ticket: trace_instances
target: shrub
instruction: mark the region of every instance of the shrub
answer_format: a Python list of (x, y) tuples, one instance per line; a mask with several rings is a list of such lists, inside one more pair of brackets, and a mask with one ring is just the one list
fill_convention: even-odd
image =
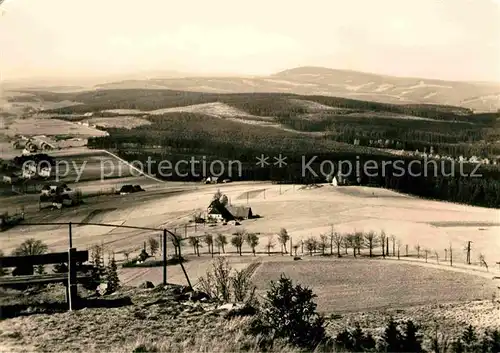
[(419, 328), (410, 320), (406, 322), (402, 330), (391, 316), (383, 333), (379, 348), (386, 352), (422, 352), (421, 339), (419, 332)]
[(258, 334), (267, 331), (272, 339), (283, 339), (294, 345), (304, 348), (313, 349), (326, 339), (324, 324), (324, 318), (316, 312), (316, 304), (313, 299), (316, 297), (313, 293), (311, 289), (303, 287), (299, 284), (294, 286), (291, 280), (282, 275), (277, 282), (272, 281), (266, 295), (262, 310), (259, 316), (253, 321), (250, 331), (254, 334)]
[(384, 331), (382, 338), (383, 342), (382, 343), (385, 352), (402, 352), (402, 343), (403, 339), (402, 335), (397, 326), (397, 324), (392, 317), (391, 317)]
[[(41, 255), (46, 253), (48, 249), (47, 245), (41, 241), (31, 238), (26, 240), (15, 249), (11, 254), (15, 256), (20, 256)], [(20, 275), (33, 275), (34, 270), (32, 265), (25, 265), (16, 268), (13, 272), (13, 274)], [(44, 273), (44, 269), (43, 265), (38, 265), (36, 271), (39, 275)]]
[(152, 256), (154, 256), (159, 249), (159, 244), (158, 240), (154, 237), (149, 237), (148, 239), (148, 243), (151, 255)]
[(212, 268), (207, 271), (205, 276), (199, 278), (198, 285), (210, 298), (219, 300), (223, 302), (229, 302), (232, 298), (237, 302), (253, 305), (255, 304), (255, 292), (256, 288), (251, 281), (252, 272), (250, 268), (239, 271), (237, 270), (232, 273), (233, 271), (227, 260), (221, 256), (214, 259), (212, 264)]
[(224, 302), (230, 302), (231, 277), (230, 275), (231, 269), (226, 258), (220, 257), (216, 257), (213, 262), (211, 269), (207, 270), (206, 276), (199, 279), (199, 283), (205, 292), (214, 299), (218, 299)]
[(250, 303), (254, 301), (255, 297), (255, 292), (256, 288), (251, 281), (251, 277), (252, 273), (246, 269), (240, 271), (236, 270), (234, 275), (231, 278), (232, 285), (234, 298), (236, 302), (246, 302)]
[(412, 353), (417, 352), (421, 352), (422, 350), (421, 336), (419, 333), (419, 327), (414, 324), (412, 320), (408, 320), (405, 324), (403, 334), (402, 351)]
[(120, 286), (120, 282), (117, 271), (117, 265), (113, 254), (110, 258), (106, 271), (106, 279), (107, 287), (106, 291), (109, 295), (110, 294), (118, 290)]
[(344, 350), (358, 352), (362, 352), (373, 351), (376, 346), (375, 340), (370, 333), (364, 333), (360, 326), (357, 322), (354, 329), (352, 330), (345, 329), (338, 334), (335, 339), (335, 344), (339, 349)]
[(96, 290), (96, 287), (101, 283), (102, 279), (106, 272), (104, 265), (103, 254), (103, 248), (99, 245), (93, 245), (90, 250), (90, 261), (89, 261), (91, 265), (90, 270), (90, 279), (82, 283), (83, 287), (89, 290)]

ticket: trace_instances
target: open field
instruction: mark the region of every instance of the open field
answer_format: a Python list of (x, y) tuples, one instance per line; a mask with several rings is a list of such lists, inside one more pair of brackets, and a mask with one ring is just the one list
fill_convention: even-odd
[(140, 126), (147, 125), (151, 125), (151, 122), (145, 119), (140, 118), (132, 116), (120, 116), (119, 118), (111, 117), (112, 118), (100, 117), (96, 117), (84, 120), (89, 122), (89, 124), (93, 124), (105, 128), (124, 128), (131, 129)]
[(336, 312), (359, 311), (420, 305), (482, 299), (490, 299), (496, 291), (496, 287), (491, 279), (482, 278), (469, 274), (464, 274), (445, 270), (433, 269), (406, 263), (389, 262), (381, 260), (357, 260), (329, 258), (325, 259), (315, 259), (305, 258), (301, 261), (294, 261), (289, 257), (285, 260), (264, 261), (257, 269), (253, 278), (254, 282), (261, 291), (265, 290), (270, 280), (278, 280), (282, 272), (296, 282), (314, 289), (317, 296), (318, 310), (327, 313)]
[(71, 135), (77, 137), (106, 136), (106, 132), (93, 128), (57, 119), (46, 119), (26, 118), (24, 119), (16, 119), (9, 127), (6, 133), (10, 136), (19, 135), (24, 135), (28, 136), (35, 135), (45, 135), (49, 136), (60, 135)]
[[(230, 238), (232, 233), (240, 229), (258, 234), (260, 242), (256, 249), (259, 253), (266, 253), (266, 245), (269, 237), (274, 237), (275, 247), (272, 251), (280, 251), (276, 235), (282, 227), (287, 229), (294, 244), (321, 233), (329, 233), (333, 225), (334, 230), (342, 233), (356, 231), (384, 231), (389, 235), (394, 235), (402, 244), (401, 254), (408, 243), (410, 255), (416, 256), (415, 245), (421, 245), (421, 258), (425, 249), (429, 249), (429, 261), (435, 261), (434, 250), (444, 260), (444, 249), (452, 245), (454, 262), (463, 264), (465, 260), (464, 248), (466, 241), (472, 241), (472, 262), (477, 264), (479, 254), (483, 254), (492, 269), (500, 252), (498, 210), (481, 208), (419, 199), (399, 194), (388, 190), (360, 187), (324, 187), (299, 190), (299, 186), (252, 182), (243, 182), (217, 185), (204, 185), (192, 183), (166, 183), (143, 193), (120, 196), (104, 196), (87, 200), (86, 204), (77, 208), (60, 211), (32, 212), (32, 222), (43, 219), (61, 222), (80, 222), (99, 210), (107, 210), (99, 214), (98, 222), (123, 225), (160, 228), (166, 227), (182, 236), (224, 233)], [(150, 235), (160, 236), (154, 232), (92, 226), (76, 228), (73, 233), (75, 247), (82, 248), (101, 242), (109, 243), (109, 249), (119, 254), (125, 250), (140, 248)], [(195, 212), (204, 212), (217, 188), (227, 194), (233, 205), (246, 205), (246, 193), (254, 214), (259, 214), (263, 218), (244, 220), (240, 226), (220, 225), (198, 225), (196, 230), (190, 221)], [(51, 251), (65, 249), (67, 245), (67, 227), (34, 227), (20, 226), (0, 234), (1, 243), (5, 252), (9, 252), (27, 238), (35, 236), (46, 243)], [(6, 203), (19, 207), (22, 201), (5, 199)], [(245, 244), (242, 249), (247, 257), (251, 249)], [(234, 252), (234, 248), (227, 244), (225, 252)], [(192, 253), (192, 249), (186, 244), (184, 253)], [(379, 255), (380, 250), (376, 248), (374, 252)]]

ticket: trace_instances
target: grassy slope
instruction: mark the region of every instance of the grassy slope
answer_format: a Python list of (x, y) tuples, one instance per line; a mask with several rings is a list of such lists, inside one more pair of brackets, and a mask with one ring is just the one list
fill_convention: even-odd
[[(98, 352), (103, 351), (130, 352), (141, 345), (148, 351), (155, 349), (162, 352), (234, 352), (244, 349), (250, 352), (257, 352), (256, 339), (243, 333), (249, 322), (249, 318), (239, 318), (232, 320), (227, 320), (222, 317), (223, 312), (214, 309), (214, 305), (175, 301), (167, 289), (142, 290), (126, 288), (106, 300), (116, 300), (127, 296), (131, 298), (133, 305), (110, 308), (92, 308), (71, 312), (60, 312), (49, 314), (30, 314), (0, 321), (0, 349), (7, 351), (68, 352)], [(445, 334), (456, 334), (462, 331), (466, 322), (480, 329), (499, 327), (500, 307), (492, 302), (483, 301), (465, 303), (457, 305), (434, 305), (430, 304), (402, 310), (389, 309), (380, 311), (334, 315), (326, 320), (327, 333), (333, 336), (345, 327), (349, 327), (355, 322), (359, 322), (362, 328), (367, 329), (376, 337), (380, 337), (383, 328), (390, 315), (397, 320), (406, 320), (410, 318), (421, 324), (425, 334), (424, 343), (428, 347), (430, 337), (437, 323)], [(40, 295), (32, 296), (30, 300), (56, 301), (61, 302), (64, 295), (64, 287), (54, 287)], [(283, 347), (278, 345), (276, 352), (298, 352), (291, 347)], [(28, 305), (22, 294), (17, 300), (9, 296), (10, 304), (16, 300)]]
[(406, 264), (398, 264), (376, 260), (349, 261), (334, 259), (294, 262), (288, 261), (264, 262), (258, 269), (254, 276), (254, 280), (259, 289), (264, 289), (270, 280), (278, 280), (281, 273), (285, 273), (294, 280), (316, 289), (318, 306), (319, 310), (323, 312), (343, 312), (347, 311), (410, 306), (425, 304), (477, 299), (490, 298), (495, 289), (491, 280), (449, 271), (433, 269)]

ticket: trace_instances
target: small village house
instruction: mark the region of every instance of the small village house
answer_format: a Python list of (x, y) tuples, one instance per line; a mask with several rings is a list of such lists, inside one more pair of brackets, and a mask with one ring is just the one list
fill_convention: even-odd
[(215, 221), (228, 221), (250, 219), (254, 217), (252, 209), (248, 206), (238, 205), (224, 205), (217, 201), (212, 201), (207, 210), (207, 219)]

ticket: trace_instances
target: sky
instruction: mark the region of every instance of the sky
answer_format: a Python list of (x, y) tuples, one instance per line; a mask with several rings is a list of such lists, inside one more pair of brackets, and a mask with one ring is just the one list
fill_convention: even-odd
[(339, 69), (349, 69), (390, 75), (476, 81), (500, 81), (500, 0), (311, 0), (307, 1), (261, 0), (244, 1), (226, 0), (140, 0), (7, 0), (2, 4), (3, 14), (0, 18), (0, 75), (5, 80), (33, 77), (81, 77), (152, 71), (176, 71), (200, 74), (225, 74), (264, 75), (299, 66), (321, 66)]

